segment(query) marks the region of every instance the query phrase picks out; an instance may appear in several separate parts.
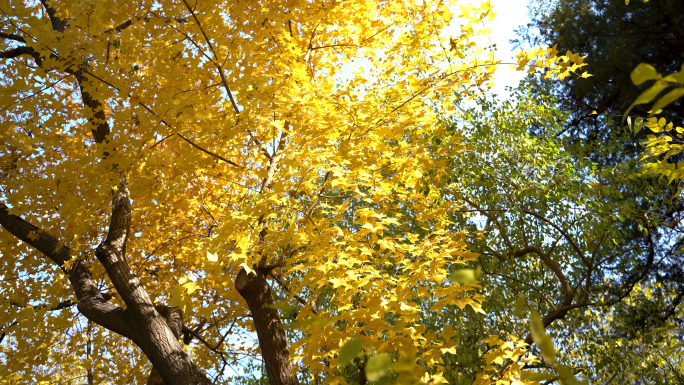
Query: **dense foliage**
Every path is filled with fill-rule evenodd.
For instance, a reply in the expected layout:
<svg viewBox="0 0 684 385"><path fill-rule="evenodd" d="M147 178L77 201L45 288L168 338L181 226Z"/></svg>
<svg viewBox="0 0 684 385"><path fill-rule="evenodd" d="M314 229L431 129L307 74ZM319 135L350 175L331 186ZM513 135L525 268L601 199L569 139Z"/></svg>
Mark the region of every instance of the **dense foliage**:
<svg viewBox="0 0 684 385"><path fill-rule="evenodd" d="M634 86L630 78L631 71L640 63L648 62L666 74L678 71L684 59L684 0L658 0L625 2L621 0L574 0L536 1L530 3L531 23L520 30L519 45L558 45L559 51L569 50L587 55L586 62L592 67L590 79L571 78L555 87L560 108L572 113L565 129L574 137L603 142L617 126L606 124L606 117L617 116L621 117L643 89ZM667 107L671 116L684 116L684 104L676 103ZM648 107L635 110L638 114L648 112Z"/></svg>
<svg viewBox="0 0 684 385"><path fill-rule="evenodd" d="M587 54L593 77L559 84L535 85L534 92L546 86L559 101L559 106L571 114L560 135L573 145L568 148L578 162L588 156L605 173L621 168L628 168L634 176L628 182L615 185L621 190L622 199L634 202L636 209L621 223L623 238L613 245L620 264L606 271L608 280L603 287L607 304L614 307L608 328L601 333L620 342L611 349L604 349L605 357L596 362L596 366L613 365L617 368L614 381L644 383L675 383L682 379L682 370L667 347L681 342L683 318L681 304L684 297L684 278L682 248L682 205L679 197L678 142L675 128L681 124L684 106L678 98L681 94L679 71L684 60L682 18L684 14L684 4L680 1L560 1L533 2L531 8L532 23L522 30L522 43L545 43ZM671 76L660 80L655 68ZM652 159L644 165L644 158ZM668 135L658 134L670 130Z"/></svg>
<svg viewBox="0 0 684 385"><path fill-rule="evenodd" d="M601 99L615 92L598 63L587 74L583 53L596 58L611 54L597 45L572 48L561 25L541 23L573 4L560 1L536 16L544 37L555 41L518 54L518 68L535 74L505 101L485 94L498 63L476 42L493 14L491 5L443 1L241 1L221 2L4 0L0 5L0 83L0 279L0 383L294 384L347 383L570 384L671 382L681 379L684 368L681 328L683 289L677 195L665 182L681 179L667 171L667 159L646 169L668 177L661 182L639 172L643 163L636 124L674 134L650 138L649 156L675 156L682 149L671 144L683 131L636 108L627 123L605 119L601 142L578 140L591 137L580 108L557 95L570 86L594 90L572 100ZM598 33L594 16L622 19L616 8L595 6L575 15L583 37ZM624 103L598 108L601 120L626 109L641 92L629 83ZM639 50L674 49L668 40ZM671 62L652 61L667 72ZM632 13L650 12L640 3ZM652 70L644 79L660 81Z"/></svg>

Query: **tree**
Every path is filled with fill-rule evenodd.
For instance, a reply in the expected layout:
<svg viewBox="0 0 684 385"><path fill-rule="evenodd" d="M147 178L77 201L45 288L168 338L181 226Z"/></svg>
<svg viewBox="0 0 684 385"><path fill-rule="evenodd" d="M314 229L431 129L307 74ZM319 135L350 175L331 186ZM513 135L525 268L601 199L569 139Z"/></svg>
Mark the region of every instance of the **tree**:
<svg viewBox="0 0 684 385"><path fill-rule="evenodd" d="M567 122L568 114L559 110L553 97L532 96L528 84L522 84L509 99L500 103L489 98L482 98L477 106L450 117L450 129L463 131L470 150L452 160L450 177L441 189L445 200L466 202L464 209L455 211L453 218L455 228L467 229L469 249L479 253L478 264L482 272L482 291L488 300L484 306L486 315L452 315L458 324L479 326L462 329L467 336L474 335L481 346L460 348L460 355L472 356L474 349L483 358L479 367L453 369L452 377L458 383L493 383L511 371L512 359L521 346L537 343L545 359L536 362L525 359L525 378L547 381L579 374L590 379L570 358L575 351L566 347L576 329L567 326L587 327L578 319L601 301L603 294L600 287L606 268L616 262L610 246L620 237L620 228L614 225L634 204L626 200L616 207L617 181L625 176L624 172L614 177L598 170L590 161L576 162L567 150L567 141L556 136ZM552 344L536 340L529 320L534 314L539 325L558 341L566 341L560 351L562 358L554 362ZM528 132L533 125L539 134L531 137ZM538 370L533 376L528 370L532 367Z"/></svg>
<svg viewBox="0 0 684 385"><path fill-rule="evenodd" d="M556 343L556 362L546 359L525 366L537 368L533 378L544 381L557 380L565 373L572 373L596 383L604 383L619 375L616 380L629 383L655 381L676 382L682 372L681 348L677 326L682 313L675 287L669 286L665 271L640 281L618 301L614 290L635 268L634 255L650 254L659 265L678 241L676 231L652 231L650 248L633 241L633 233L658 228L657 218L644 220L652 212L644 212L639 200L624 193L643 185L645 177L634 174L638 161L613 167L601 167L586 158L577 160L570 151L572 139L556 134L565 128L570 113L559 110L556 100L550 96L542 97L526 84L521 84L509 101L501 102L483 98L476 107L451 116L450 128L465 132L464 142L469 149L450 163L450 175L441 188L445 200L467 201L466 207L455 211L453 227L467 230L468 249L481 253L478 261L482 271L482 292L487 299L483 307L486 315L448 313L446 323L459 326L465 336L458 339L475 343L460 345L447 377L453 383L471 383L483 370L496 380L510 364L506 359L514 355L517 348L514 338L533 341L529 320L534 311L541 313L540 320ZM640 196L659 195L660 184L642 190ZM458 367L461 362L473 362L468 368ZM492 344L510 345L502 349ZM529 135L532 127L537 135Z"/></svg>
<svg viewBox="0 0 684 385"><path fill-rule="evenodd" d="M519 31L521 35L519 43L550 45L558 44L559 49L588 54L587 62L592 69L592 79L570 79L566 82L556 84L558 98L562 109L572 112L567 128L573 137L598 142L605 141L612 131L618 129L619 125L606 124L605 116L622 116L639 94L639 89L635 88L630 79L631 71L641 62L650 63L667 73L678 71L682 61L684 34L682 19L684 4L681 0L659 0L626 2L618 0L595 0L590 1L568 0L533 2L530 7L531 23ZM620 153L612 154L612 158L594 159L602 163L619 161L634 151L634 146L629 146ZM669 107L669 114L682 116L682 105L674 104ZM637 113L646 113L646 109L637 109Z"/></svg>
<svg viewBox="0 0 684 385"><path fill-rule="evenodd" d="M154 366L147 383L200 384L229 379L226 367L261 352L270 384L297 384L297 370L305 366L315 382L322 373L334 380L344 341L358 338L363 354L378 353L378 357L415 357L429 364L394 366L405 377L439 381L442 350L457 344L443 333L426 334L417 320L420 298L437 293L441 305L480 308L481 297L474 294L472 285L454 285L445 279L449 267L475 257L465 249L461 234L446 231L445 222L452 205L435 206L436 193L418 189L430 169L441 167L427 154L425 136L443 129L432 110L473 95L488 81L494 62L470 49L480 21L490 15L489 4L461 9L465 24L457 35L444 40L439 33L453 16L445 2L400 3L365 1L351 3L267 2L51 2L3 1L1 66L3 75L0 162L2 181L0 216L2 248L0 338L2 377L17 384L56 381L138 383L144 381L147 359ZM399 208L412 210L416 221L410 226L402 222ZM252 331L258 336L258 347L239 342ZM364 358L351 361L366 376ZM380 376L388 368L376 365L371 375ZM363 60L365 65L354 71L354 60Z"/></svg>
<svg viewBox="0 0 684 385"><path fill-rule="evenodd" d="M665 80L656 85L637 83L639 88L633 85L633 69L641 62L651 62L668 73L678 71L682 61L681 17L682 3L678 1L623 2L615 1L559 1L545 4L539 2L533 7L534 21L525 31L524 40L553 42L562 47L589 53L588 62L595 67L594 76L586 82L572 81L554 88L562 106L570 111L572 118L563 133L576 143L572 152L580 159L588 156L600 166L609 170L621 165L633 165L634 170L655 172L676 179L676 163L682 160L663 143L667 136L656 139L650 135L648 147L641 144L648 133L641 130L653 107L650 103L666 87ZM682 279L681 229L682 207L677 190L655 177L646 178L634 176L622 188L622 194L636 203L640 214L624 221L624 237L616 250L633 247L632 252L623 254L610 285L603 286L609 297L607 303L615 308L606 317L613 320L607 329L598 334L591 351L600 352L597 366L611 365L618 381L664 381L663 372L674 381L681 375L681 363L663 362L662 350L654 347L671 344L678 334L664 329L668 326L680 325L682 321L681 305L684 286ZM639 162L653 150L669 157L670 163L642 170ZM663 106L662 116L678 125L681 120L682 103L676 102ZM607 349L601 345L605 339L631 343L618 349ZM624 373L628 361L643 365L643 370ZM650 93L650 100L642 99Z"/></svg>

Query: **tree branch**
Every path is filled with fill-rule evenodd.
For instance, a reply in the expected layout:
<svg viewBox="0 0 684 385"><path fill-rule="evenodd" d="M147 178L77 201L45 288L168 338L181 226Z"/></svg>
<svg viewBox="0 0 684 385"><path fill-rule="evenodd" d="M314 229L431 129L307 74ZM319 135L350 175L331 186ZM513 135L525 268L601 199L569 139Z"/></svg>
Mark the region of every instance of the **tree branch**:
<svg viewBox="0 0 684 385"><path fill-rule="evenodd" d="M177 135L190 144L194 147L207 154L220 160L239 168L242 166L219 155L203 148L181 134L176 131L175 135ZM174 128L170 124L160 117L148 106L140 102L138 104L149 112L154 116L160 119L160 123L170 128ZM172 134L155 143L151 148L153 148L162 141L174 134Z"/></svg>
<svg viewBox="0 0 684 385"><path fill-rule="evenodd" d="M290 123L285 121L285 126L280 136L278 147L275 150L269 161L269 164L267 170L267 175L262 181L262 185L260 189L260 194L271 188L273 183L273 179L280 160L283 156L283 152L286 140L289 135L287 131L289 127Z"/></svg>
<svg viewBox="0 0 684 385"><path fill-rule="evenodd" d="M207 150L201 147L180 133L177 133L178 136L185 141L191 145L204 153L223 161L231 165L239 168L240 166L236 163L225 158L213 152Z"/></svg>
<svg viewBox="0 0 684 385"><path fill-rule="evenodd" d="M332 171L328 171L325 175L320 189L318 193L307 210L306 214L308 218L312 213L316 206L321 196L324 191L326 186L325 185L327 181L332 174Z"/></svg>
<svg viewBox="0 0 684 385"><path fill-rule="evenodd" d="M483 273L490 275L496 275L516 282L523 285L527 286L536 292L551 308L555 309L555 307L551 301L538 289L534 286L528 283L505 274L491 271L489 272L483 269Z"/></svg>
<svg viewBox="0 0 684 385"><path fill-rule="evenodd" d="M214 59L212 62L217 69L219 73L222 83L229 97L232 106L237 116L240 112L239 109L230 90L222 68L218 62L218 57L209 38L206 33L202 27L200 22L195 13L195 12L186 0L182 0L188 10L191 14L207 43L211 52L213 53Z"/></svg>
<svg viewBox="0 0 684 385"><path fill-rule="evenodd" d="M542 318L542 322L545 328L553 322L560 319L564 318L568 311L575 309L593 305L595 304L583 301L576 303L561 307L549 313ZM525 342L529 345L533 344L533 339L531 333L525 338Z"/></svg>
<svg viewBox="0 0 684 385"><path fill-rule="evenodd" d="M62 244L53 237L15 215L10 214L6 205L0 203L0 224L16 237L40 251L66 272L78 299L78 309L90 320L133 341L142 350L167 385L209 384L209 380L184 352L175 332L180 333L180 327L173 330L156 309L146 290L132 272L125 258L127 240L130 232L131 201L125 176L122 172L119 187L113 191L112 210L107 236L97 248L94 254L102 265L117 291L127 306L125 310L107 302L99 291L84 260L72 258L70 249ZM104 112L103 103L90 95L85 73L101 80L87 71L87 65L73 65L65 71L76 76L84 106L93 112L88 121L93 125L92 134L97 144L106 144L111 131ZM41 0L55 31L64 32L66 28L66 21L58 19L56 10L48 5L48 0ZM6 56L29 53L40 63L40 57L25 48L19 48ZM63 60L53 50L53 55L59 60ZM176 315L169 313L169 319L174 320ZM110 154L105 151L104 159Z"/></svg>
<svg viewBox="0 0 684 385"><path fill-rule="evenodd" d="M270 274L276 282L287 292L293 296L298 302L304 306L308 306L308 304L305 299L304 299L298 295L291 292L290 288L283 282L281 278L280 278L274 274ZM314 314L317 314L317 310L315 306L311 306L311 309Z"/></svg>
<svg viewBox="0 0 684 385"><path fill-rule="evenodd" d="M514 248L507 235L506 231L499 221L494 216L489 213L495 210L487 210L483 209L478 205L464 197L462 199L467 203L473 207L483 215L495 223L499 230L506 245L509 249L514 250Z"/></svg>
<svg viewBox="0 0 684 385"><path fill-rule="evenodd" d="M53 30L60 32L64 32L66 28L66 20L58 19L56 10L49 5L47 0L40 0L47 13L52 25Z"/></svg>
<svg viewBox="0 0 684 385"><path fill-rule="evenodd" d="M22 36L15 34L10 33L0 32L0 38L17 41L17 42L26 43L26 41Z"/></svg>
<svg viewBox="0 0 684 385"><path fill-rule="evenodd" d="M568 242L577 254L587 266L588 262L584 255L583 251L579 247L569 235L569 234L557 225L551 221L544 217L534 212L525 209L521 207L521 211L538 219L550 225L558 231Z"/></svg>
<svg viewBox="0 0 684 385"><path fill-rule="evenodd" d="M78 304L78 301L74 301L69 299L62 301L52 307L46 304L34 305L29 305L21 304L13 301L9 301L12 306L19 307L23 308L29 306L36 310L47 309L47 311L56 311L68 308ZM110 301L114 296L116 292L103 292L105 293L100 293L105 300Z"/></svg>
<svg viewBox="0 0 684 385"><path fill-rule="evenodd" d="M7 59L16 58L23 55L29 55L40 65L41 60L38 54L33 48L25 46L21 46L4 51L0 52L0 59Z"/></svg>
<svg viewBox="0 0 684 385"><path fill-rule="evenodd" d="M514 257L517 257L525 255L529 253L533 253L537 254L542 261L550 268L559 281L565 295L568 296L568 295L572 296L573 291L564 273L560 267L540 248L536 246L532 245L519 250L514 251L510 255Z"/></svg>
<svg viewBox="0 0 684 385"><path fill-rule="evenodd" d="M10 213L6 205L0 203L0 225L17 238L42 253L66 273L71 284L75 291L78 301L78 308L85 316L104 327L129 338L133 335L133 330L130 325L124 310L112 304L100 293L94 280L84 260L77 259L69 270L64 267L65 263L71 260L71 252L69 248L50 235L19 217Z"/></svg>

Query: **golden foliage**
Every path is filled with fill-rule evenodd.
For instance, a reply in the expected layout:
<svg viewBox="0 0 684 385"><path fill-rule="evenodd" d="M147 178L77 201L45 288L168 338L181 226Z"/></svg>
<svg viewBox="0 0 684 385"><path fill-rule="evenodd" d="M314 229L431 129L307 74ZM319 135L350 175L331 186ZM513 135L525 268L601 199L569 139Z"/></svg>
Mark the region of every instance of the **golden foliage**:
<svg viewBox="0 0 684 385"><path fill-rule="evenodd" d="M439 178L440 153L432 151L430 138L444 134L435 112L449 110L455 102L475 96L488 83L497 62L473 46L482 20L491 17L490 3L461 7L459 34L444 38L441 33L455 15L449 1L336 1L124 2L115 0L50 2L68 26L63 33L53 30L40 2L5 0L0 4L4 26L25 41L3 40L3 50L23 46L33 49L43 62L37 69L35 56L26 55L2 62L4 92L0 93L0 161L3 201L15 212L67 243L74 254L88 258L105 233L111 192L122 172L128 176L132 199L132 236L128 243L128 262L154 301L182 308L188 324L209 320L204 337L235 357L256 355L247 308L232 283L238 269L273 265L273 275L290 287L287 302L298 310L292 349L297 363L334 381L340 347L350 338L359 338L365 352L413 356L426 364L399 367L416 379L439 382L441 355L455 345L452 331L427 332L419 321L421 298L435 299L436 307L469 305L478 312L483 298L474 292L477 284L455 284L446 279L449 267L477 257L463 248L462 235L445 231L453 205L439 201L437 193L423 188L426 178ZM84 332L84 319L71 311L49 312L50 307L73 296L63 274L5 232L0 232L2 255L0 322L10 338L0 345L3 378L14 383L61 382L93 368L103 382L114 371L127 383L140 382L140 355L127 342L96 327ZM535 60L560 78L584 65L580 56L543 50L521 55L520 68ZM107 144L95 145L91 134L94 112L85 107L73 75L76 71L89 79L82 92L103 103L107 122L113 128ZM188 347L200 368L223 373L222 362L202 345ZM90 267L103 290L110 286L103 268L94 262ZM450 136L441 146L452 153L462 147L458 136ZM268 231L262 243L259 235L267 218ZM28 367L41 367L39 372L22 371ZM22 350L20 360L7 359Z"/></svg>

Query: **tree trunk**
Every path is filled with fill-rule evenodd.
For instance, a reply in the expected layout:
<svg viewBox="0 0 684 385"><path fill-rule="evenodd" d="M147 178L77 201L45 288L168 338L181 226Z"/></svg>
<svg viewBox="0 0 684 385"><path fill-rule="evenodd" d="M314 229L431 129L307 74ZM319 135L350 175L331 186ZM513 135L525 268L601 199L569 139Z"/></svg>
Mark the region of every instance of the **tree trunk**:
<svg viewBox="0 0 684 385"><path fill-rule="evenodd" d="M237 276L235 285L237 290L247 303L251 313L255 326L270 385L298 385L297 376L292 374L292 369L289 361L289 353L287 340L277 310L266 306L274 303L270 288L263 273L259 269L250 274L243 268Z"/></svg>

